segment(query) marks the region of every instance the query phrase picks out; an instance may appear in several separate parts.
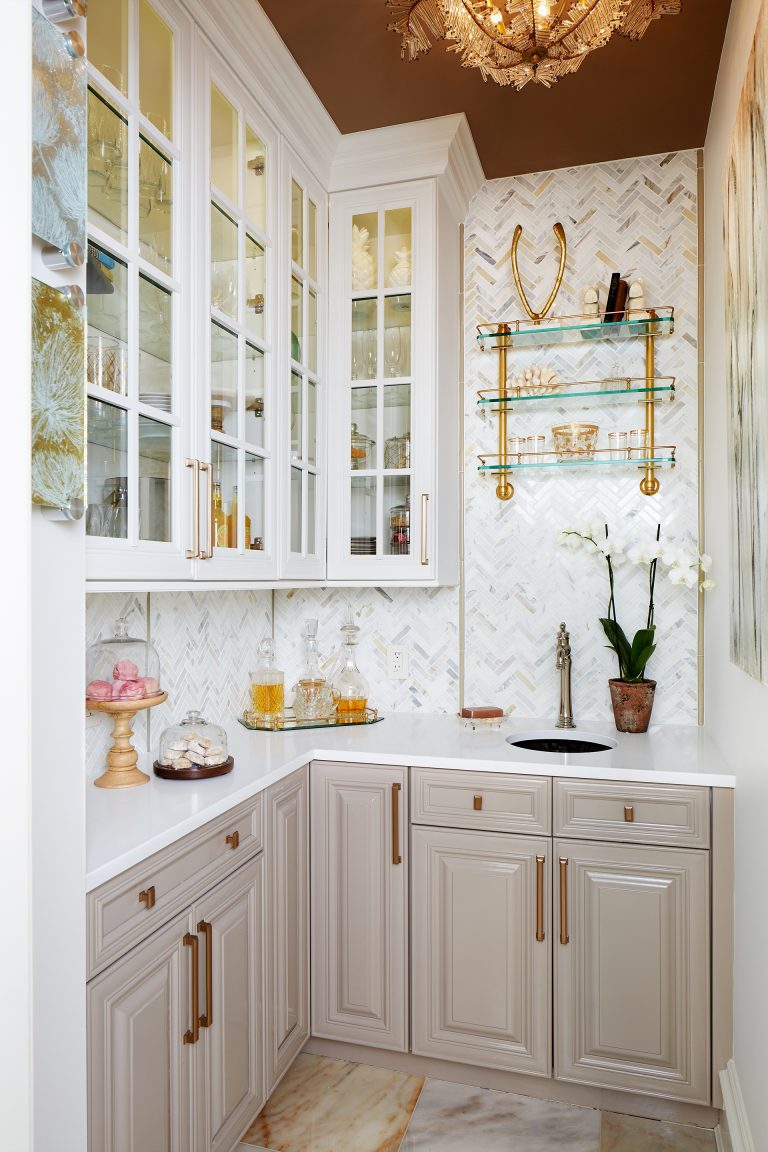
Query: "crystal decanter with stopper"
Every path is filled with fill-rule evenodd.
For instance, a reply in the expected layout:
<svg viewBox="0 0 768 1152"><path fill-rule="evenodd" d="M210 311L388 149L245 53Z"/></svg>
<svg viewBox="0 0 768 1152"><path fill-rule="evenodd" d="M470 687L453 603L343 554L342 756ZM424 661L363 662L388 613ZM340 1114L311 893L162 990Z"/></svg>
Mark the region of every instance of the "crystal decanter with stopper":
<svg viewBox="0 0 768 1152"><path fill-rule="evenodd" d="M269 728L279 727L283 724L284 706L284 673L275 666L275 644L271 638L266 638L259 644L259 661L256 672L251 673L251 719L258 725Z"/></svg>
<svg viewBox="0 0 768 1152"><path fill-rule="evenodd" d="M333 700L330 686L320 670L320 658L317 641L318 619L306 619L303 635L305 643L305 663L302 675L294 687L294 712L296 720L305 722L329 718L333 710Z"/></svg>
<svg viewBox="0 0 768 1152"><path fill-rule="evenodd" d="M358 668L356 662L356 647L358 643L359 627L354 623L352 609L350 608L347 622L341 627L342 639L342 648L339 659L338 669L333 677L331 685L335 702L338 723L360 722L364 719L367 705L368 685Z"/></svg>

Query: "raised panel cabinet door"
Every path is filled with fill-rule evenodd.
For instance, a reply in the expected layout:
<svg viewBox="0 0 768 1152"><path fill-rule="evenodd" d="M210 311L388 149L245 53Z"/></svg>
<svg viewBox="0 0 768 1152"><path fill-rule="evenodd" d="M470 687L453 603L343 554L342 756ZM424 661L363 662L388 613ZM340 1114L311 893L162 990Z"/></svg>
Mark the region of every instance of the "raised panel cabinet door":
<svg viewBox="0 0 768 1152"><path fill-rule="evenodd" d="M476 1065L549 1076L550 1068L550 839L421 827L412 829L412 1020L414 1053Z"/></svg>
<svg viewBox="0 0 768 1152"><path fill-rule="evenodd" d="M708 852L557 840L554 845L556 884L557 933L555 943L555 1076L561 1079L704 1103L710 1100L710 997L709 856Z"/></svg>
<svg viewBox="0 0 768 1152"><path fill-rule="evenodd" d="M407 921L407 769L316 763L311 766L312 918L312 1030L314 1035L405 1052L408 1046L407 1007L408 940Z"/></svg>
<svg viewBox="0 0 768 1152"><path fill-rule="evenodd" d="M193 917L200 944L199 984L200 1038L197 1054L197 1152L228 1152L264 1102L262 1046L262 942L263 856L259 856L214 888L193 907Z"/></svg>
<svg viewBox="0 0 768 1152"><path fill-rule="evenodd" d="M266 1086L268 1096L300 1051L309 1035L309 890L308 857L308 769L304 768L269 789L266 801L267 825L266 844L267 911L266 966Z"/></svg>
<svg viewBox="0 0 768 1152"><path fill-rule="evenodd" d="M89 1051L89 1152L190 1152L189 1106L192 1045L183 1044L184 1033L191 1028L191 949L182 942L190 926L187 916L178 917L89 983L87 992Z"/></svg>

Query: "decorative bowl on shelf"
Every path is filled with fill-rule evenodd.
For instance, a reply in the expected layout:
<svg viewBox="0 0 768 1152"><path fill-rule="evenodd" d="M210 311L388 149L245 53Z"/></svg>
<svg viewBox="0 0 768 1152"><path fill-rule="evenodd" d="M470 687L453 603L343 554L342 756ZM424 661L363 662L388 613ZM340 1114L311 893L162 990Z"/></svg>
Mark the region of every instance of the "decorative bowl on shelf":
<svg viewBox="0 0 768 1152"><path fill-rule="evenodd" d="M552 428L555 453L559 461L579 459L593 459L599 426L594 424L578 423L556 426Z"/></svg>

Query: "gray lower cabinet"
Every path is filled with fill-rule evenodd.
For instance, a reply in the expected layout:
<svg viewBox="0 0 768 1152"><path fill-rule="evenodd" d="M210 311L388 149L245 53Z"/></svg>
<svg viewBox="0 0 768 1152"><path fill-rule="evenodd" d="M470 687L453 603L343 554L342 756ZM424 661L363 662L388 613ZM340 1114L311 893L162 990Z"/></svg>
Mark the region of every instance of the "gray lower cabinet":
<svg viewBox="0 0 768 1152"><path fill-rule="evenodd" d="M413 1052L421 1055L547 1076L550 1069L550 869L551 839L427 827L412 828L412 1010Z"/></svg>
<svg viewBox="0 0 768 1152"><path fill-rule="evenodd" d="M270 788L266 795L265 809L266 821L266 887L267 933L265 954L266 974L266 1086L268 1096L300 1052L309 1035L309 946L308 771L306 766Z"/></svg>
<svg viewBox="0 0 768 1152"><path fill-rule="evenodd" d="M407 768L324 763L311 764L312 890L312 1033L317 1036L398 1051L408 1051Z"/></svg>
<svg viewBox="0 0 768 1152"><path fill-rule="evenodd" d="M560 1079L703 1103L710 1100L710 981L709 852L698 850L562 840L554 841L557 922L555 942L555 1076Z"/></svg>

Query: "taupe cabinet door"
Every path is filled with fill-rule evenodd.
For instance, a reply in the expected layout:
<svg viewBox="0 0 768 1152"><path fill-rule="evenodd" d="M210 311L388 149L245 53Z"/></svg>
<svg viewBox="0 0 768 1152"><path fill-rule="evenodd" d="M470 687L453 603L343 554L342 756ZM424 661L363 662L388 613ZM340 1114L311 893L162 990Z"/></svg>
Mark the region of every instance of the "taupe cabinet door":
<svg viewBox="0 0 768 1152"><path fill-rule="evenodd" d="M400 1051L408 1050L407 1007L407 769L316 763L311 766L312 892L312 1030L314 1035Z"/></svg>
<svg viewBox="0 0 768 1152"><path fill-rule="evenodd" d="M266 1010L267 1060L266 1084L268 1096L300 1051L309 1035L309 886L308 863L308 770L304 768L269 789L266 800L267 924L266 957L267 981Z"/></svg>
<svg viewBox="0 0 768 1152"><path fill-rule="evenodd" d="M89 1152L188 1152L191 1145L189 1117L191 1050L181 1042L184 1032L191 1027L190 1004L191 951L182 941L190 926L188 916L180 916L91 982L88 989L89 1042Z"/></svg>
<svg viewBox="0 0 768 1152"><path fill-rule="evenodd" d="M550 1075L550 839L417 827L412 831L412 1005L413 1051L417 1054L489 1067Z"/></svg>
<svg viewBox="0 0 768 1152"><path fill-rule="evenodd" d="M709 1100L709 888L707 852L558 840L554 842L555 898L556 1041L555 1072L556 1078L705 1103Z"/></svg>
<svg viewBox="0 0 768 1152"><path fill-rule="evenodd" d="M198 1120L198 1152L229 1152L264 1100L262 1054L262 920L263 858L259 856L213 889L193 907L193 916L200 949L199 979L200 1039L196 1047Z"/></svg>

